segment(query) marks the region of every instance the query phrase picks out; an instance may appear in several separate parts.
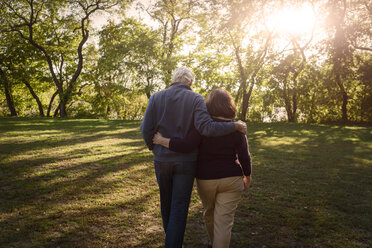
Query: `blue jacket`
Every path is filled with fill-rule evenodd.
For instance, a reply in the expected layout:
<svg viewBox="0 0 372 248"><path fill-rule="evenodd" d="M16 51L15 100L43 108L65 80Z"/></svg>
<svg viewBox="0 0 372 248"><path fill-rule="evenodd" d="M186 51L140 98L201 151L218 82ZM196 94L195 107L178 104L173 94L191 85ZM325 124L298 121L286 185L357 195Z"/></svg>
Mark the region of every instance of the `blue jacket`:
<svg viewBox="0 0 372 248"><path fill-rule="evenodd" d="M208 112L203 98L200 94L194 93L187 84L179 82L172 84L169 88L156 93L150 97L146 112L141 127L142 135L148 148L153 151L154 156L154 160L163 162L170 161L197 161L197 149L189 153L180 153L172 151L160 145L154 145L152 141L153 135L158 131L165 137L184 138L194 125L201 135L208 136L220 136L235 132L235 124L232 122L214 122Z"/></svg>

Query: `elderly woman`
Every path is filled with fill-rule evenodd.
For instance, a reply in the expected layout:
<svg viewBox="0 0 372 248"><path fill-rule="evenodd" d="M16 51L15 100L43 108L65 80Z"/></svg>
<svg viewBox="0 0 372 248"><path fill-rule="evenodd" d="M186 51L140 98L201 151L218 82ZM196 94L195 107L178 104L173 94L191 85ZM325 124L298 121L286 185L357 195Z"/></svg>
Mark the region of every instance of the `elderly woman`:
<svg viewBox="0 0 372 248"><path fill-rule="evenodd" d="M229 247L231 236L231 232L234 220L235 211L242 195L243 191L247 189L250 183L251 167L251 159L246 136L242 133L236 132L222 136L213 137L201 136L196 129L192 129L184 139L174 138L164 138L160 133L156 133L153 139L154 144L159 144L176 152L190 152L199 146L198 162L196 170L197 188L204 207L204 219L209 238L212 244L213 248ZM235 116L236 108L231 96L228 92L222 89L215 89L210 94L206 102L207 110L216 122L232 122Z"/></svg>

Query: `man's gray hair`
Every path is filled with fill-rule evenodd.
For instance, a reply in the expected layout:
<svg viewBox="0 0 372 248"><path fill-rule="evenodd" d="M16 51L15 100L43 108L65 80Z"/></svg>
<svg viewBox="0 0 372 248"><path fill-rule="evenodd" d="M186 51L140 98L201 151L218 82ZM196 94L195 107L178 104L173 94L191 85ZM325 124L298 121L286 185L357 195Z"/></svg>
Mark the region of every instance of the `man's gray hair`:
<svg viewBox="0 0 372 248"><path fill-rule="evenodd" d="M185 67L182 67L177 69L173 72L172 81L173 83L178 82L187 83L185 84L190 84L194 81L195 77L193 72L189 69Z"/></svg>

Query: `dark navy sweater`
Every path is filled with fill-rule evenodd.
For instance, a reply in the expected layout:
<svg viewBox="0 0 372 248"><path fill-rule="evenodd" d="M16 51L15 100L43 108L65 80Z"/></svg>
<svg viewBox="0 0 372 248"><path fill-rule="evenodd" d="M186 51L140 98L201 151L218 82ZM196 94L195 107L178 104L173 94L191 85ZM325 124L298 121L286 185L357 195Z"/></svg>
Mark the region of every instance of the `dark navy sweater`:
<svg viewBox="0 0 372 248"><path fill-rule="evenodd" d="M179 152L187 152L194 149L195 147L199 146L198 166L197 165L196 177L199 179L216 179L235 176L243 176L241 175L249 176L251 173L251 157L249 151L247 139L245 135L237 131L227 135L216 137L201 136L196 129L192 129L186 137L182 139L176 138L171 138L168 149ZM219 119L213 119L218 122L226 123L226 121Z"/></svg>
<svg viewBox="0 0 372 248"><path fill-rule="evenodd" d="M171 137L182 138L186 136L193 126L201 134L207 136L220 136L235 132L235 124L232 122L226 123L218 122L214 122L208 112L203 98L200 94L194 93L187 84L179 82L172 84L169 88L156 93L151 96L146 111L141 127L142 135L148 148L153 151L155 161L197 161L197 148L185 153L174 152L160 145L154 145L152 141L153 135L158 131L165 137Z"/></svg>

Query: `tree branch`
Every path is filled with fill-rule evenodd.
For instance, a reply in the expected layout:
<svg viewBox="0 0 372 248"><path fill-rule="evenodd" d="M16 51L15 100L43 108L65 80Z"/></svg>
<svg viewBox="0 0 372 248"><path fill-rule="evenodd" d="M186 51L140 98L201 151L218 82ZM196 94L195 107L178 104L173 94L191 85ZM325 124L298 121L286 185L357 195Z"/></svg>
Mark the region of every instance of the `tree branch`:
<svg viewBox="0 0 372 248"><path fill-rule="evenodd" d="M354 48L358 50L360 50L372 52L372 48L365 47L355 46L357 45L352 45L353 47Z"/></svg>
<svg viewBox="0 0 372 248"><path fill-rule="evenodd" d="M28 24L26 23L28 23L27 19L16 11L8 1L4 1L4 5L5 5L19 18L24 21L24 23Z"/></svg>

